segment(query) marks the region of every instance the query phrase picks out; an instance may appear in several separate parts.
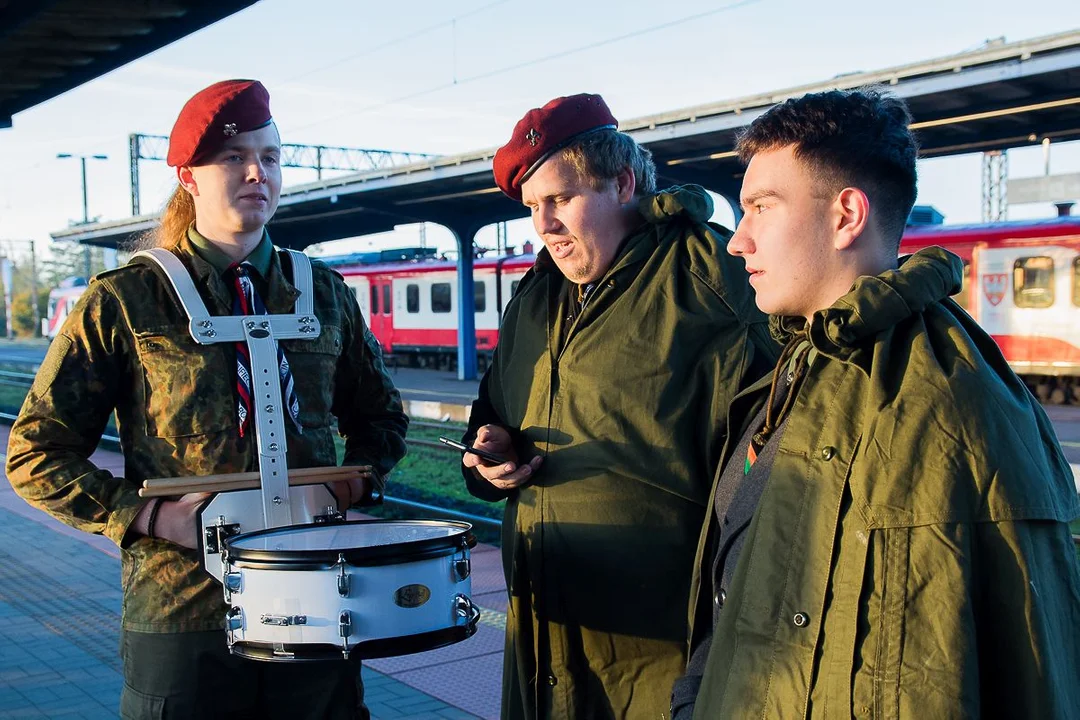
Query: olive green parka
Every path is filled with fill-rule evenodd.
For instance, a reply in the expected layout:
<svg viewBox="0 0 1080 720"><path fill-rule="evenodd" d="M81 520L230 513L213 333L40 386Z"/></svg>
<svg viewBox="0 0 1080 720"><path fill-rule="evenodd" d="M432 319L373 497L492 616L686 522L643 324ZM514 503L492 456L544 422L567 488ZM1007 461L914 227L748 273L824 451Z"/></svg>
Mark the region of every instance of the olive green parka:
<svg viewBox="0 0 1080 720"><path fill-rule="evenodd" d="M497 349L471 416L468 442L482 424L496 423L510 429L522 461L541 454L545 461L530 484L509 494L503 526L503 556L510 597L504 670L503 718L660 718L668 709L670 686L685 662L686 606L694 549L705 511L709 485L723 445L727 405L737 392L768 370L780 349L768 336L766 318L756 309L741 263L726 254L727 230L705 225L712 212L712 201L700 187L671 188L640 200L641 225L631 233L571 328L566 328L568 283L543 249L508 306ZM508 496L466 471L466 479L473 494L492 501Z"/></svg>
<svg viewBox="0 0 1080 720"><path fill-rule="evenodd" d="M1048 418L988 335L948 297L960 288L961 261L938 247L908 257L897 270L858 279L850 293L814 316L807 332L815 355L782 435L774 463L715 627L693 717L707 720L730 718L1080 718L1080 577L1067 523L1080 512L1072 477ZM717 526L714 515L700 539L690 608L694 647L712 623L711 550ZM768 390L768 380L742 394L731 406L732 418L751 418ZM773 319L773 330L782 341L805 329L805 319ZM741 437L733 426L728 451Z"/></svg>

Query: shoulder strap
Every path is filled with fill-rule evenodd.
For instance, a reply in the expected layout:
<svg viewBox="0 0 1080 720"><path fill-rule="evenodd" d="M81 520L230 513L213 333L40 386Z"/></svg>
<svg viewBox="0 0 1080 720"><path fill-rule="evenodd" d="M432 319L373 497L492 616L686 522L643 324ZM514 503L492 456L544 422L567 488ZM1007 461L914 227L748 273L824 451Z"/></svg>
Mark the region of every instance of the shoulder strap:
<svg viewBox="0 0 1080 720"><path fill-rule="evenodd" d="M292 284L300 292L294 308L294 313L300 315L309 315L313 313L313 284L311 262L306 254L289 249L284 249L291 261L292 269Z"/></svg>
<svg viewBox="0 0 1080 720"><path fill-rule="evenodd" d="M162 248L155 248L135 253L131 259L145 258L153 262L164 272L189 319L189 330L194 340L200 344L209 344L244 340L246 336L242 323L251 321L251 316L211 316L202 300L186 267L174 254ZM261 316L271 325L273 336L277 339L294 339L313 340L319 336L321 327L313 311L313 286L310 260L304 254L289 250L293 266L294 284L300 292L292 314Z"/></svg>
<svg viewBox="0 0 1080 720"><path fill-rule="evenodd" d="M210 316L193 282L187 269L179 259L172 253L162 248L153 248L135 253L130 259L147 258L161 268L174 290L184 310L189 318Z"/></svg>

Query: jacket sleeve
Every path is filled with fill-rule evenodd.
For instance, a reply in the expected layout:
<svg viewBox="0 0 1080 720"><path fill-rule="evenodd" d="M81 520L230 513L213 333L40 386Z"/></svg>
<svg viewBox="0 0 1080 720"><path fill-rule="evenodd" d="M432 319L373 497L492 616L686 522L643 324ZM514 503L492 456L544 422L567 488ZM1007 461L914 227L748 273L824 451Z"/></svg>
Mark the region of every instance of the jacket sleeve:
<svg viewBox="0 0 1080 720"><path fill-rule="evenodd" d="M133 485L96 466L89 459L97 447L113 409L122 377L126 377L131 346L119 303L96 281L86 292L50 346L10 434L6 470L12 488L31 505L80 530L103 535L122 546L127 529L143 503Z"/></svg>
<svg viewBox="0 0 1080 720"><path fill-rule="evenodd" d="M472 446L481 427L488 424L499 425L509 432L516 446L519 435L517 430L508 426L495 409L491 397L491 380L496 366L498 351L496 349L496 357L482 378L479 386L477 399L473 402L470 413L468 427L462 439L463 443ZM495 502L506 499L514 490L500 490L479 476L473 470L459 464L468 490L473 496L486 501Z"/></svg>
<svg viewBox="0 0 1080 720"><path fill-rule="evenodd" d="M331 410L337 419L340 432L345 441L344 464L370 464L379 472L380 482L376 490L380 492L385 488L385 477L406 452L406 436L409 420L403 409L401 398L386 367L378 341L365 323L356 300L343 282L336 282L337 294L349 332L343 339L343 348L336 373L334 402Z"/></svg>

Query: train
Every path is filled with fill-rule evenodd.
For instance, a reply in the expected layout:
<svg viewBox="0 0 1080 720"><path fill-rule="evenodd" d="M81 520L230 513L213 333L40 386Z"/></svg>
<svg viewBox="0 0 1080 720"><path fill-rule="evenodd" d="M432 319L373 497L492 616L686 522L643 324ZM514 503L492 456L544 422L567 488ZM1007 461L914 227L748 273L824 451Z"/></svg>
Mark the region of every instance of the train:
<svg viewBox="0 0 1080 720"><path fill-rule="evenodd" d="M995 339L1009 363L1027 382L1040 401L1049 404L1080 403L1080 217L964 225L923 224L908 226L899 249L903 255L934 244L956 253L964 262L963 287L954 299ZM364 316L392 364L449 370L456 366L458 305L456 263L436 257L432 248L413 248L320 258L341 274L354 292ZM536 257L527 242L523 253L474 259L474 307L479 368L486 366L496 345L503 310ZM50 293L49 316L42 324L51 338L74 300L86 287L74 285Z"/></svg>
<svg viewBox="0 0 1080 720"><path fill-rule="evenodd" d="M902 255L933 245L944 247L960 257L964 265L962 290L953 298L991 335L1016 373L1023 377L1040 401L1047 404L1080 403L1080 216L972 225L926 225L907 228L899 249Z"/></svg>

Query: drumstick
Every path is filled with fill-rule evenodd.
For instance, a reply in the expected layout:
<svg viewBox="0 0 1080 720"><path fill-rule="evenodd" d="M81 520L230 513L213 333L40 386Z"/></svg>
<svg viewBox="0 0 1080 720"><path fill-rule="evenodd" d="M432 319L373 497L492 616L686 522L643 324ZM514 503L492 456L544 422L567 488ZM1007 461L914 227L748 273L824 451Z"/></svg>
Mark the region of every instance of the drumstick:
<svg viewBox="0 0 1080 720"><path fill-rule="evenodd" d="M186 485L178 485L163 487L139 488L139 497L160 497L173 496L199 492L223 492L254 489L259 489L261 485L259 479L253 480L221 481L210 483L201 483ZM325 475L313 477L294 479L290 478L290 486L298 486L313 485L351 479L365 475L356 473L337 475Z"/></svg>
<svg viewBox="0 0 1080 720"><path fill-rule="evenodd" d="M139 489L139 497L160 497L180 495L198 492L224 492L241 490L256 489L262 487L257 472L256 477L248 479L238 478L209 482L198 482L185 484L175 483L165 485L157 484ZM325 473L313 476L305 476L297 477L290 473L289 486L301 486L335 482L360 477L370 476L371 472L360 472L351 467L347 472L333 474Z"/></svg>
<svg viewBox="0 0 1080 720"><path fill-rule="evenodd" d="M203 476L191 476L164 478L154 478L146 479L143 484L143 488L161 488L221 482L234 482L244 480L259 480L261 476L257 470L252 472L231 473ZM336 475L345 473L362 474L371 474L371 465L357 465L355 466L332 466L308 468L296 468L287 470L291 484L300 484L292 481L296 478L320 477L326 475Z"/></svg>

